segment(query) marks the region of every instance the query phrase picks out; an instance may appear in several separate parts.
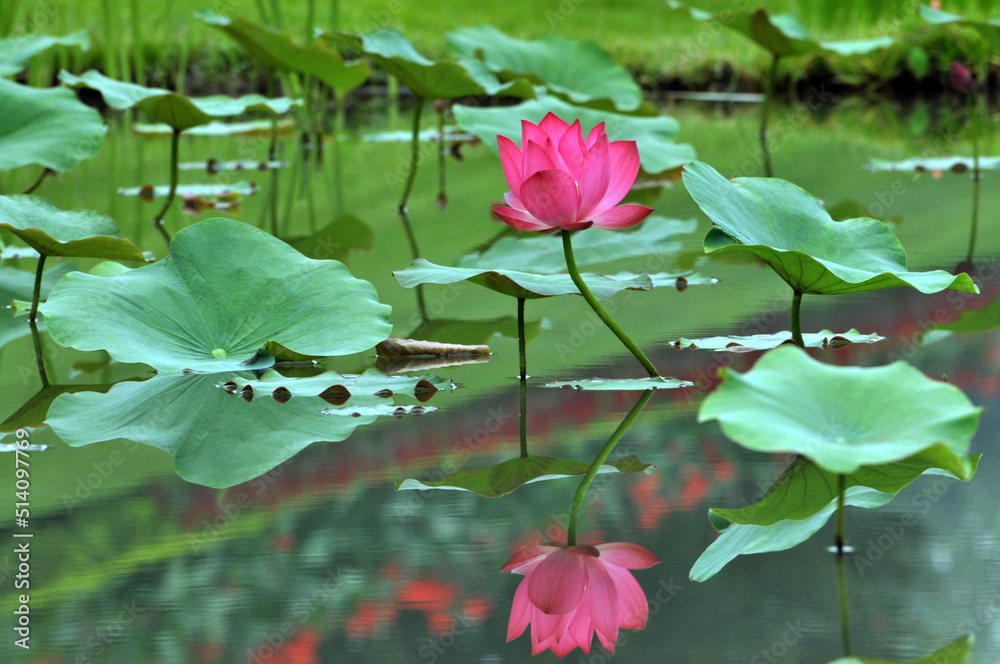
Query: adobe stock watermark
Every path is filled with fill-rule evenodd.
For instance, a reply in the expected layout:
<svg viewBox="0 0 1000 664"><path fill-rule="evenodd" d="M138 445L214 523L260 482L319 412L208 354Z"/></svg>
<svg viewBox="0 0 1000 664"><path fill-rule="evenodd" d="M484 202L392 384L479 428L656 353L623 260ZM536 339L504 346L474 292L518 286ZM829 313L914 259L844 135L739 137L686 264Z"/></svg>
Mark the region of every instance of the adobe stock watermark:
<svg viewBox="0 0 1000 664"><path fill-rule="evenodd" d="M88 664L92 662L101 662L105 661L101 655L115 642L122 637L128 627L132 625L145 610L137 605L136 599L134 599L128 602L121 602L122 609L118 614L117 618L96 629L94 633L84 641L85 650L72 661L76 664Z"/></svg>

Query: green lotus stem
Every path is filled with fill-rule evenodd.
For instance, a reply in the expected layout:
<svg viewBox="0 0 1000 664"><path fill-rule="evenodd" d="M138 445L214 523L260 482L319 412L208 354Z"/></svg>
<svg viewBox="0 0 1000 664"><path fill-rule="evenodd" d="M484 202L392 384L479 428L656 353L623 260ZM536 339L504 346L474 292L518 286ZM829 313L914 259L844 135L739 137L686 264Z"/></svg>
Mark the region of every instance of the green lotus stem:
<svg viewBox="0 0 1000 664"><path fill-rule="evenodd" d="M43 352L41 344L41 339L38 331L37 324L34 320L29 320L29 326L31 331L34 350L39 373L43 388L49 386L45 365Z"/></svg>
<svg viewBox="0 0 1000 664"><path fill-rule="evenodd" d="M445 183L446 176L445 169L446 163L445 140L445 111L443 102L437 110L438 116L439 146L438 155L439 177L439 192L438 196L439 206L446 200Z"/></svg>
<svg viewBox="0 0 1000 664"><path fill-rule="evenodd" d="M773 95L773 91L776 79L777 69L780 57L776 52L772 57L772 61L768 77L765 83L765 98L762 106L761 121L759 136L765 173L766 177L773 177L773 174L767 142L767 137L768 117Z"/></svg>
<svg viewBox="0 0 1000 664"><path fill-rule="evenodd" d="M272 13L272 19L274 23L275 27L277 27L279 31L283 29L283 22L281 18L280 4L279 0L270 0L271 7Z"/></svg>
<svg viewBox="0 0 1000 664"><path fill-rule="evenodd" d="M343 199L342 162L340 136L343 130L343 121L342 96L334 89L335 99L335 113L333 125L333 167L335 211L338 218L343 214Z"/></svg>
<svg viewBox="0 0 1000 664"><path fill-rule="evenodd" d="M115 59L116 49L116 32L114 29L113 18L115 10L109 0L102 0L102 25L106 41L103 57L103 61L105 73L109 78L116 79L118 78L117 64Z"/></svg>
<svg viewBox="0 0 1000 664"><path fill-rule="evenodd" d="M799 291L795 291L793 297L791 311L791 328L793 341L803 349L805 346L801 331L800 313L801 303L803 293Z"/></svg>
<svg viewBox="0 0 1000 664"><path fill-rule="evenodd" d="M411 152L411 163L401 200L397 209L403 213L406 209L406 204L412 188L416 173L419 160L419 140L420 122L424 101L423 99L418 97L415 103L412 125Z"/></svg>
<svg viewBox="0 0 1000 664"><path fill-rule="evenodd" d="M331 0L330 23L332 30L339 30L339 4L338 0Z"/></svg>
<svg viewBox="0 0 1000 664"><path fill-rule="evenodd" d="M171 239L169 233L165 230L163 220L175 197L177 188L179 175L178 160L179 140L181 132L179 129L173 129L171 137L170 172L170 186L166 200L164 204L154 219L152 223L163 236L168 245Z"/></svg>
<svg viewBox="0 0 1000 664"><path fill-rule="evenodd" d="M845 563L844 528L846 481L844 474L839 474L838 479L839 486L835 534L836 561L838 580L838 587L841 621L842 640L845 658L851 656L850 622L846 580L844 568Z"/></svg>
<svg viewBox="0 0 1000 664"><path fill-rule="evenodd" d="M651 377L660 377L659 373L653 364L631 339L612 318L598 301L582 278L576 265L571 242L573 232L562 230L562 236L564 253L568 271L574 283L584 298L598 316L611 331L616 335L647 371Z"/></svg>
<svg viewBox="0 0 1000 664"><path fill-rule="evenodd" d="M570 511L570 520L567 537L567 546L575 546L578 529L579 513L586 493L597 474L600 468L650 400L655 390L651 389L644 392L630 411L622 421L602 448L584 476L574 496Z"/></svg>
<svg viewBox="0 0 1000 664"><path fill-rule="evenodd" d="M527 414L526 363L526 344L524 318L525 298L517 297L517 317L518 331L520 394L520 444L522 457L528 457L526 419Z"/></svg>
<svg viewBox="0 0 1000 664"><path fill-rule="evenodd" d="M43 278L44 266L46 258L46 254L40 254L37 264L32 300L32 305L29 314L29 322L34 323L37 319L37 314L40 298L41 283Z"/></svg>
<svg viewBox="0 0 1000 664"><path fill-rule="evenodd" d="M271 184L270 209L272 234L277 238L279 233L278 226L278 194L279 182L278 169L273 167L271 175ZM270 143L268 151L268 160L272 162L276 161L277 155L277 139L278 133L276 116L272 115L271 122L271 132Z"/></svg>
<svg viewBox="0 0 1000 664"><path fill-rule="evenodd" d="M133 55L133 69L134 79L137 84L142 85L146 84L144 51L141 37L139 0L130 0L130 27Z"/></svg>
<svg viewBox="0 0 1000 664"><path fill-rule="evenodd" d="M414 260L421 256L417 243L415 235L406 213L405 208L401 207L398 210L411 249L411 253ZM418 284L415 289L419 313L423 322L428 322L422 284Z"/></svg>
<svg viewBox="0 0 1000 664"><path fill-rule="evenodd" d="M47 168L43 168L42 171L36 180L26 189L21 194L27 195L33 193L42 183L46 177L54 172Z"/></svg>
<svg viewBox="0 0 1000 664"><path fill-rule="evenodd" d="M973 164L973 190L972 215L970 239L967 255L967 262L971 262L973 257L978 228L978 215L981 173L980 168L978 139L979 123L974 104L974 95L968 94L968 110L972 132Z"/></svg>

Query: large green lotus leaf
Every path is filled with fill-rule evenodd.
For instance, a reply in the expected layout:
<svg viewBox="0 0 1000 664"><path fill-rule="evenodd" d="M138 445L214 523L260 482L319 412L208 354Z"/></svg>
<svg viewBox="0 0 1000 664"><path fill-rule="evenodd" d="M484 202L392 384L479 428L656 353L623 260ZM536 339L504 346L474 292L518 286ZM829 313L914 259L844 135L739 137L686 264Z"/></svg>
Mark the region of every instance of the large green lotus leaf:
<svg viewBox="0 0 1000 664"><path fill-rule="evenodd" d="M807 540L821 528L836 510L838 504L834 502L814 515L804 520L787 520L768 526L732 524L724 519L718 519L712 522L721 531L718 537L701 555L694 564L689 574L692 580L702 582L717 574L724 566L740 555L772 552L790 549ZM884 493L865 487L853 487L845 492L845 505L866 508L875 508L886 504L894 498L895 494Z"/></svg>
<svg viewBox="0 0 1000 664"><path fill-rule="evenodd" d="M271 357L255 357L268 340L301 354L319 356L343 355L369 349L389 335L388 306L379 303L372 285L356 278L339 261L313 261L265 232L234 220L208 219L178 232L172 241L168 257L154 264L111 277L76 274L68 275L53 290L42 309L51 335L57 343L83 350L106 350L118 361L146 363L162 371L182 370L223 371L241 368L246 362L267 366Z"/></svg>
<svg viewBox="0 0 1000 664"><path fill-rule="evenodd" d="M176 130L181 131L209 123L216 119L238 116L251 111L280 115L301 104L300 100L285 98L268 98L258 94L245 95L237 98L221 95L193 98L163 89L150 88L109 78L94 70L89 70L79 77L63 70L59 76L61 84L76 88L87 88L99 92L107 105L118 110L125 110L134 107Z"/></svg>
<svg viewBox="0 0 1000 664"><path fill-rule="evenodd" d="M55 46L68 46L77 47L84 51L88 50L90 46L89 35L84 29L61 37L31 34L8 38L0 39L0 76L4 77L15 75L26 68L31 58Z"/></svg>
<svg viewBox="0 0 1000 664"><path fill-rule="evenodd" d="M55 207L44 198L24 195L0 196L0 229L6 229L44 255L99 258L145 262L145 258L141 250L129 240L122 237L119 227L111 218L99 212L86 210L65 211Z"/></svg>
<svg viewBox="0 0 1000 664"><path fill-rule="evenodd" d="M421 99L450 99L469 96L486 95L504 95L524 98L535 96L534 87L524 79L502 84L485 64L477 60L458 61L453 59L431 60L419 54L410 42L398 31L386 27L365 35L335 31L322 33L324 37L334 42L362 52L372 58L386 71L395 77Z"/></svg>
<svg viewBox="0 0 1000 664"><path fill-rule="evenodd" d="M458 125L475 134L486 144L497 150L497 135L503 135L520 144L522 118L537 124L550 112L571 123L578 118L585 132L604 121L609 140L634 140L637 144L642 170L652 174L674 169L695 159L696 155L693 146L673 142L679 130L678 122L669 116L639 117L573 105L553 96L545 96L538 99L526 101L513 107L484 108L456 105L452 109Z"/></svg>
<svg viewBox="0 0 1000 664"><path fill-rule="evenodd" d="M695 231L697 224L695 219L679 220L655 215L648 218L635 230L618 231L592 228L573 237L574 256L578 265L590 265L614 262L637 257L659 257L662 264L666 255L679 253L682 247L681 237ZM501 266L507 269L525 270L537 273L558 273L566 270L565 257L561 240L557 235L535 234L527 238L502 237L483 250L462 256L456 265L463 268L481 268Z"/></svg>
<svg viewBox="0 0 1000 664"><path fill-rule="evenodd" d="M922 172L948 171L960 174L971 171L975 165L973 157L955 156L928 158L915 158L895 161L872 158L867 165L867 169L873 172L892 172L899 171L924 173ZM1000 156L991 157L981 156L979 160L979 170L1000 170Z"/></svg>
<svg viewBox="0 0 1000 664"><path fill-rule="evenodd" d="M458 59L480 59L503 80L507 81L525 77L574 103L582 104L602 100L610 100L620 111L634 111L642 102L642 92L629 73L598 45L587 40L572 40L553 35L547 35L536 41L525 41L511 37L491 26L483 26L461 28L447 33L449 52Z"/></svg>
<svg viewBox="0 0 1000 664"><path fill-rule="evenodd" d="M600 378L571 380L550 382L543 385L543 387L579 390L584 391L643 391L653 389L670 389L692 387L697 384L690 381L674 378L657 376L632 379L606 379Z"/></svg>
<svg viewBox="0 0 1000 664"><path fill-rule="evenodd" d="M226 391L219 385L233 378L232 374L160 374L145 382L116 384L107 394L81 393L60 396L49 408L47 423L60 438L74 447L119 438L125 438L162 449L174 456L177 473L185 480L218 488L236 485L269 471L314 441L344 441L357 427L374 422L379 416L423 413L433 409L422 407L401 407L374 395L354 395L343 405L335 406L319 397L293 397L285 401L274 398L256 398L249 401ZM295 380L283 378L286 385Z"/></svg>
<svg viewBox="0 0 1000 664"><path fill-rule="evenodd" d="M797 292L816 294L837 294L859 292L899 286L910 286L923 293L934 293L948 288L978 293L978 288L966 273L955 276L941 270L922 272L907 272L905 253L897 238L885 224L875 219L861 218L835 222L819 201L794 184L775 178L740 178L730 181L704 162L695 162L684 167L683 180L691 196L715 224L704 240L705 253L734 250L755 254L763 260Z"/></svg>
<svg viewBox="0 0 1000 664"><path fill-rule="evenodd" d="M465 281L469 281L506 295L527 299L532 299L580 293L569 274L538 274L493 268L489 269L463 268L440 266L418 258L405 269L392 273L403 287L411 288L424 284L449 284ZM634 275L626 274L615 279L592 273L583 273L582 277L597 299L607 299L624 290L650 290L653 286L649 275Z"/></svg>
<svg viewBox="0 0 1000 664"><path fill-rule="evenodd" d="M919 12L924 20L935 25L951 25L970 27L976 30L983 38L989 42L994 51L1000 48L1000 15L996 16L985 22L968 19L962 16L934 9L925 5L919 5Z"/></svg>
<svg viewBox="0 0 1000 664"><path fill-rule="evenodd" d="M723 25L742 34L773 54L780 56L792 56L824 51L840 55L857 55L867 53L890 46L894 40L889 37L861 40L822 42L810 38L797 18L788 14L771 15L765 9L747 10L725 10L716 15L672 0L667 0L667 5L674 10L685 14L698 21L718 21Z"/></svg>
<svg viewBox="0 0 1000 664"><path fill-rule="evenodd" d="M791 332L782 331L777 333L742 336L720 336L696 339L681 338L669 343L678 349L703 349L736 353L769 350L784 344L794 343ZM844 333L834 333L828 330L823 330L817 333L803 333L803 341L806 347L814 347L826 349L839 349L855 343L874 343L885 339L876 333L862 334L854 328Z"/></svg>
<svg viewBox="0 0 1000 664"><path fill-rule="evenodd" d="M224 32L234 39L256 58L274 70L296 72L321 81L341 94L345 94L361 85L370 76L370 68L365 61L345 62L340 54L317 42L305 47L298 45L286 34L251 22L239 17L231 19L209 11L195 12L195 17L207 24Z"/></svg>
<svg viewBox="0 0 1000 664"><path fill-rule="evenodd" d="M765 354L749 372L741 373L723 368L724 379L699 409L699 422L717 420L726 435L745 448L763 452L785 452L803 455L831 473L853 473L861 467L900 461L941 444L957 455L964 455L977 428L980 412L956 386L930 379L904 362L869 368L833 366L818 362L796 347L785 346Z"/></svg>
<svg viewBox="0 0 1000 664"><path fill-rule="evenodd" d="M740 509L711 508L709 512L733 523L767 526L787 519L800 520L809 518L836 500L839 493L839 476L824 470L812 461L798 456L758 502ZM845 476L845 488L862 486L893 495L928 471L937 470L966 482L973 477L980 456L959 456L944 445L937 445L902 461L872 466L863 466Z"/></svg>
<svg viewBox="0 0 1000 664"><path fill-rule="evenodd" d="M0 100L3 110L0 114L0 172L32 164L40 165L58 172L69 171L81 161L95 156L102 145L107 130L97 111L82 104L71 91L63 89L35 89L0 78Z"/></svg>
<svg viewBox="0 0 1000 664"><path fill-rule="evenodd" d="M33 295L35 273L6 266L0 266L0 305L5 308L18 301L30 302ZM30 334L30 327L25 317L15 318L10 311L0 311L0 349L11 341ZM72 263L60 263L45 271L41 282L40 295L41 301L46 298L54 285L66 274L77 269ZM38 329L44 329L44 321L38 320Z"/></svg>
<svg viewBox="0 0 1000 664"><path fill-rule="evenodd" d="M964 664L969 658L974 640L973 635L969 634L958 638L927 656L918 659L903 661L866 657L846 657L835 660L829 664Z"/></svg>
<svg viewBox="0 0 1000 664"><path fill-rule="evenodd" d="M587 474L591 464L579 461L531 455L526 457L518 457L489 468L457 471L438 481L428 481L409 479L396 482L396 490L458 490L472 492L486 497L497 498L508 494L526 484ZM652 472L653 466L640 462L636 456L632 455L603 464L598 470L598 474L609 473L620 473L631 474Z"/></svg>

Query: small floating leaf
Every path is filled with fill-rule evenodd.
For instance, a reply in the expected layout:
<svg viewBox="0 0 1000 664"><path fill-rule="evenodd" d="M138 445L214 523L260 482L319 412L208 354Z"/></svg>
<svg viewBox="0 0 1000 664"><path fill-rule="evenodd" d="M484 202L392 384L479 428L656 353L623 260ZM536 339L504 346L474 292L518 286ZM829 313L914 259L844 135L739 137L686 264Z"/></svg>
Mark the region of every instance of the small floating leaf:
<svg viewBox="0 0 1000 664"><path fill-rule="evenodd" d="M885 224L875 219L861 218L835 222L817 199L792 183L775 178L737 178L729 181L707 164L695 162L684 167L683 180L691 196L715 224L704 240L705 253L736 251L754 254L763 260L794 289L802 293L825 294L852 293L899 286L910 286L925 294L950 289L979 293L978 288L966 273L955 276L943 271L911 272L907 270L905 253L898 239Z"/></svg>
<svg viewBox="0 0 1000 664"><path fill-rule="evenodd" d="M235 183L219 184L208 183L179 185L176 189L176 195L183 197L204 197L208 199L226 200L232 201L241 196L251 196L259 192L259 187L253 182L240 181ZM168 185L155 186L145 185L141 187L119 188L117 194L130 197L137 196L148 202L167 196L170 189Z"/></svg>
<svg viewBox="0 0 1000 664"><path fill-rule="evenodd" d="M326 356L347 354L369 349L387 337L392 328L387 321L389 307L379 303L372 285L356 278L338 261L312 261L271 235L250 226L227 219L210 219L181 230L173 239L168 257L156 263L115 276L101 277L77 273L62 279L41 308L55 342L82 350L106 350L118 361L147 363L162 371L189 369L204 371L249 369L243 362L266 367L274 361L270 355L257 355L267 341L274 341L298 353ZM227 353L221 360L212 352L218 349Z"/></svg>
<svg viewBox="0 0 1000 664"><path fill-rule="evenodd" d="M0 196L0 229L6 229L39 252L48 256L101 258L145 262L143 252L130 240L123 238L118 225L109 217L99 212L84 210L65 211L55 207L44 198L22 195Z"/></svg>
<svg viewBox="0 0 1000 664"><path fill-rule="evenodd" d="M579 119L586 131L604 121L609 141L633 140L637 143L642 169L651 175L673 169L696 159L693 146L673 142L679 132L679 125L673 118L665 116L640 117L572 105L552 96L546 96L535 100L526 101L514 107L482 108L459 105L453 107L456 123L461 127L477 135L487 145L498 151L496 136L519 137L521 133L521 119L537 123L550 111L569 122Z"/></svg>
<svg viewBox="0 0 1000 664"><path fill-rule="evenodd" d="M278 388L285 390L292 397L318 397L337 400L343 398L342 404L353 395L377 396L381 393L413 395L431 393L441 390L450 391L455 388L450 380L443 379L435 375L415 376L390 376L374 368L359 375L346 375L333 371L325 372L315 376L291 378L274 371L269 371L259 379L251 379L231 378L222 385L224 389L236 391L248 387L257 392L271 393Z"/></svg>
<svg viewBox="0 0 1000 664"><path fill-rule="evenodd" d="M917 158L894 161L879 159L870 159L867 165L867 169L874 172L884 172L905 171L922 173L938 171L942 172L965 173L971 171L975 166L973 157L951 156L936 158ZM995 170L1000 169L1000 156L992 157L980 156L979 161L979 170Z"/></svg>
<svg viewBox="0 0 1000 664"><path fill-rule="evenodd" d="M412 131L381 131L369 133L362 136L362 141L376 143L408 143L412 141ZM461 131L457 126L445 126L444 131L444 143L459 142L470 142L478 139L475 135ZM422 130L418 133L418 142L438 142L442 136L440 130L433 128Z"/></svg>
<svg viewBox="0 0 1000 664"><path fill-rule="evenodd" d="M3 101L3 111L0 115L0 172L32 164L36 164L57 172L68 172L81 161L95 156L103 143L107 130L97 111L79 102L72 91L60 88L48 89L35 89L0 78L0 97Z"/></svg>
<svg viewBox="0 0 1000 664"><path fill-rule="evenodd" d="M783 344L793 343L791 332L784 331L775 333L744 336L720 336L696 339L681 338L669 343L679 349L703 349L736 353L773 349ZM834 333L828 330L823 330L817 333L802 333L806 347L817 347L827 349L838 349L856 343L874 343L885 339L876 333L863 334L853 329L843 333Z"/></svg>
<svg viewBox="0 0 1000 664"><path fill-rule="evenodd" d="M280 119L274 123L270 120L255 120L236 122L213 121L184 131L185 136L204 136L219 137L237 135L271 135L273 124L281 132L288 130L295 126L295 121L291 119ZM170 135L173 130L169 125L159 123L155 124L137 123L133 126L134 133L149 135Z"/></svg>
<svg viewBox="0 0 1000 664"><path fill-rule="evenodd" d="M835 473L853 473L860 468L903 460L942 443L956 455L966 455L981 413L957 387L926 378L920 371L902 362L871 368L830 366L812 359L802 350L787 345L765 354L746 374L725 369L722 384L701 404L699 422L717 420L725 434L743 447L762 452L791 452L814 460L822 469Z"/></svg>
<svg viewBox="0 0 1000 664"><path fill-rule="evenodd" d="M449 284L465 281L469 281L509 296L530 299L580 293L569 274L537 274L500 269L471 269L440 266L419 257L405 269L392 273L403 287L412 288L422 284ZM624 290L651 290L653 281L646 275L636 275L624 274L615 279L592 273L583 273L582 277L597 299L607 299Z"/></svg>
<svg viewBox="0 0 1000 664"><path fill-rule="evenodd" d="M694 382L679 379L663 377L648 377L633 379L602 379L598 378L550 382L543 385L543 387L596 391L628 391L654 389L672 389L696 386Z"/></svg>
<svg viewBox="0 0 1000 664"><path fill-rule="evenodd" d="M210 174L231 171L267 171L287 168L289 163L281 161L255 160L231 161L220 161L213 159L199 162L181 162L177 165L179 170L204 170Z"/></svg>
<svg viewBox="0 0 1000 664"><path fill-rule="evenodd" d="M434 489L467 491L495 499L509 493L526 484L587 474L591 463L533 455L511 459L491 468L457 471L438 481L428 481L409 479L396 482L396 490L427 490ZM597 473L621 473L630 474L652 472L653 466L642 463L632 455L603 464Z"/></svg>

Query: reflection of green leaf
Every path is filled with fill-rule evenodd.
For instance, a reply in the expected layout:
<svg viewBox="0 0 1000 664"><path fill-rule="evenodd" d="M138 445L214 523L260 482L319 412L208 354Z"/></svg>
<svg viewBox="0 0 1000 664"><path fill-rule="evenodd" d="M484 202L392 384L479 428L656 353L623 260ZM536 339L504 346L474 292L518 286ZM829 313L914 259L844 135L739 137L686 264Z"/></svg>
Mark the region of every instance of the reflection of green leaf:
<svg viewBox="0 0 1000 664"><path fill-rule="evenodd" d="M274 398L254 398L250 402L219 387L232 374L160 374L145 382L117 384L106 394L81 393L61 396L51 405L47 422L59 437L74 447L117 438L125 438L162 449L174 456L177 473L187 481L221 488L247 481L277 466L314 441L343 441L359 426L374 422L380 416L427 412L431 408L394 406L390 401L376 396L353 395L344 405L335 406L319 397L293 397L284 402ZM280 378L280 382L291 390L296 379Z"/></svg>
<svg viewBox="0 0 1000 664"><path fill-rule="evenodd" d="M792 183L775 178L739 178L729 181L707 164L696 162L685 166L683 180L691 196L715 224L704 240L705 253L736 251L752 253L763 260L795 290L802 293L825 294L851 293L900 286L910 286L924 293L934 293L948 288L978 293L978 289L966 273L956 276L941 270L922 272L907 272L905 252L895 235L879 220L863 218L834 222L818 200Z"/></svg>
<svg viewBox="0 0 1000 664"><path fill-rule="evenodd" d="M34 273L6 266L0 266L0 306L10 306L13 301L30 302L33 294L34 280ZM0 310L0 348L13 340L29 334L30 328L25 318L17 319L9 312ZM61 263L44 272L41 284L40 295L41 300L45 299L54 285L66 274L77 269L72 263ZM38 320L38 329L44 329L44 320Z"/></svg>
<svg viewBox="0 0 1000 664"><path fill-rule="evenodd" d="M968 660L974 640L973 635L969 634L952 641L928 656L912 660L902 661L865 657L846 657L835 660L829 664L962 664Z"/></svg>
<svg viewBox="0 0 1000 664"><path fill-rule="evenodd" d="M709 512L733 523L767 526L787 519L801 520L811 517L838 498L838 475L823 470L816 463L798 456L759 501L742 509L711 508ZM923 474L935 470L943 471L963 481L971 480L978 462L978 456L961 457L943 445L937 445L901 461L871 466L861 466L855 471L845 475L845 487L862 486L889 494L895 494Z"/></svg>
<svg viewBox="0 0 1000 664"><path fill-rule="evenodd" d="M307 257L317 260L333 259L343 261L351 251L364 250L370 250L374 242L374 235L370 227L352 214L345 214L332 221L329 225L309 236L289 239L287 243Z"/></svg>
<svg viewBox="0 0 1000 664"><path fill-rule="evenodd" d="M423 323L408 335L414 338L436 341L475 345L487 343L493 335L498 334L514 339L518 337L517 317L507 316L491 320L433 319ZM528 344L537 337L541 329L541 323L537 321L525 321L525 339Z"/></svg>
<svg viewBox="0 0 1000 664"><path fill-rule="evenodd" d="M93 157L99 151L107 131L97 111L82 104L71 91L63 89L35 89L0 78L0 97L3 101L3 111L0 115L0 172L31 164L35 164L60 172L69 171L81 161Z"/></svg>
<svg viewBox="0 0 1000 664"><path fill-rule="evenodd" d="M145 262L142 251L131 241L122 237L119 227L111 218L99 212L84 210L65 211L55 207L45 199L32 196L0 196L0 229L6 229L45 256L62 256L100 258Z"/></svg>
<svg viewBox="0 0 1000 664"><path fill-rule="evenodd" d="M548 274L544 275L500 269L455 268L437 265L423 259L417 259L406 268L392 273L403 287L412 288L422 284L450 284L467 280L506 295L528 299L580 293L568 274ZM653 287L649 276L624 274L615 279L592 273L584 273L582 277L598 299L607 299L624 290L649 290Z"/></svg>
<svg viewBox="0 0 1000 664"><path fill-rule="evenodd" d="M380 343L376 348L378 356L382 358L395 358L419 356L428 357L436 357L490 355L489 347L481 344L477 345L461 344L414 339L389 338Z"/></svg>
<svg viewBox="0 0 1000 664"><path fill-rule="evenodd" d="M847 56L867 53L890 46L894 40L889 37L849 41L824 42L811 39L797 18L789 14L770 15L766 9L746 10L734 10L728 9L718 14L714 14L671 0L667 0L667 4L674 10L686 14L697 21L717 21L723 25L742 34L773 54L780 56L793 56L823 51Z"/></svg>
<svg viewBox="0 0 1000 664"><path fill-rule="evenodd" d="M1000 297L997 297L985 307L981 309L966 309L955 321L948 323L935 323L928 334L932 332L971 333L990 331L1000 328Z"/></svg>
<svg viewBox="0 0 1000 664"><path fill-rule="evenodd" d="M221 95L193 98L163 89L150 88L109 78L94 70L89 70L79 77L65 71L60 72L60 80L64 85L76 88L88 88L99 92L107 105L118 110L137 108L156 120L180 131L208 123L216 119L237 116L253 110L281 115L302 102L284 97L271 99L257 94L246 95L236 98Z"/></svg>
<svg viewBox="0 0 1000 664"><path fill-rule="evenodd" d="M561 381L557 381L544 384L543 387L595 391L629 391L655 389L670 389L695 386L694 382L679 379L664 377L647 377L635 379L603 379L599 378Z"/></svg>
<svg viewBox="0 0 1000 664"><path fill-rule="evenodd" d="M395 30L384 28L368 34L361 35L345 32L325 32L322 36L337 43L362 52L374 59L381 67L422 99L452 99L461 97L483 95L506 95L518 97L534 97L534 90L530 84L522 80L511 83L500 83L484 64L475 60L461 62L450 59L434 61L419 54L413 46L402 34Z"/></svg>
<svg viewBox="0 0 1000 664"><path fill-rule="evenodd" d="M459 471L451 474L438 481L427 481L408 479L396 482L396 490L423 490L436 489L470 491L493 499L510 493L523 485L535 482L584 475L592 464L578 461L539 456L529 456L511 459L491 468ZM628 456L603 464L597 473L612 473L617 472L629 474L652 471L652 465L642 463L634 456Z"/></svg>
<svg viewBox="0 0 1000 664"><path fill-rule="evenodd" d="M335 261L313 261L265 232L230 219L210 219L181 230L172 241L168 257L154 264L111 277L72 274L62 280L41 308L55 342L82 350L107 350L117 361L143 362L163 371L190 369L206 371L234 370L253 359L255 366L270 364L271 358L254 358L266 341L274 341L304 355L342 355L369 349L388 336L391 328L386 319L390 308L379 303L372 285L354 278L345 266Z"/></svg>
<svg viewBox="0 0 1000 664"><path fill-rule="evenodd" d="M372 369L358 375L344 375L334 371L325 372L315 376L290 378L270 370L260 379L232 378L233 383L228 390L242 394L248 386L253 396L274 396L275 390L282 390L290 398L315 397L327 394L335 402L346 402L353 396L377 396L385 398L398 393L411 396L432 394L440 390L451 391L454 387L451 381L434 375L420 376L389 376L380 371Z"/></svg>
<svg viewBox="0 0 1000 664"><path fill-rule="evenodd" d="M345 94L358 87L369 77L370 69L367 63L362 61L344 62L340 54L317 42L305 47L298 45L285 34L238 17L231 19L209 11L195 12L195 17L207 24L221 30L237 41L256 58L272 69L296 72L319 80L340 94Z"/></svg>
<svg viewBox="0 0 1000 664"><path fill-rule="evenodd" d="M54 400L62 394L70 394L82 392L99 393L106 393L112 388L113 384L104 384L102 385L49 385L45 386L12 414L0 425L0 432L12 432L24 427L37 428L43 427L49 410Z"/></svg>
<svg viewBox="0 0 1000 664"><path fill-rule="evenodd" d="M32 57L56 46L70 46L77 47L84 51L88 50L90 46L89 35L84 29L61 37L30 34L14 37L0 39L0 76L6 77L16 74L25 69Z"/></svg>
<svg viewBox="0 0 1000 664"><path fill-rule="evenodd" d="M875 172L893 171L917 172L921 173L937 171L958 173L959 174L971 171L974 167L974 161L973 157L953 156L948 157L928 158L915 158L895 161L871 158L867 165L868 170ZM979 156L979 170L995 170L1000 169L1000 156L993 157Z"/></svg>
<svg viewBox="0 0 1000 664"><path fill-rule="evenodd" d="M651 269L664 266L669 254L677 253L682 249L681 237L695 231L697 224L695 219L683 220L670 219L653 214L634 230L609 230L592 228L574 237L574 255L578 265L590 265L614 262L629 258L650 257ZM553 273L566 271L566 262L561 240L558 236L547 234L536 234L527 238L501 237L484 250L466 255L458 259L457 266L463 268L489 268L501 266L507 269L524 270L536 273Z"/></svg>
<svg viewBox="0 0 1000 664"><path fill-rule="evenodd" d="M513 107L483 108L455 105L453 109L457 125L475 134L487 145L498 150L496 135L503 135L520 143L522 119L538 123L551 111L570 124L578 118L585 132L604 121L609 140L633 140L637 143L642 169L649 173L657 173L678 167L695 159L695 152L692 146L673 142L679 130L677 121L668 116L640 117L572 105L552 96L546 96L535 100L530 100Z"/></svg>
<svg viewBox="0 0 1000 664"><path fill-rule="evenodd" d="M786 330L778 333L743 336L720 336L697 339L680 338L669 343L679 349L692 349L725 350L731 352L746 352L771 349L783 344L792 343L792 334ZM855 328L843 333L834 333L828 330L823 330L817 333L803 333L803 340L806 347L839 348L856 343L873 343L885 339L876 333L868 334L859 333Z"/></svg>
<svg viewBox="0 0 1000 664"><path fill-rule="evenodd" d="M852 473L862 466L873 466L905 459L941 444L957 456L966 454L981 413L957 387L930 379L904 362L870 368L832 366L818 362L796 347L785 346L765 354L748 373L725 370L723 382L701 405L698 421L717 420L726 435L745 448L763 452L788 452L803 455L831 473Z"/></svg>
<svg viewBox="0 0 1000 664"><path fill-rule="evenodd" d="M642 92L629 73L595 43L584 40L571 40L549 34L536 41L525 41L511 37L490 26L485 25L458 29L447 33L450 54L461 59L480 59L505 82L525 77L574 103L584 104L607 99L622 111L634 111L642 102Z"/></svg>

